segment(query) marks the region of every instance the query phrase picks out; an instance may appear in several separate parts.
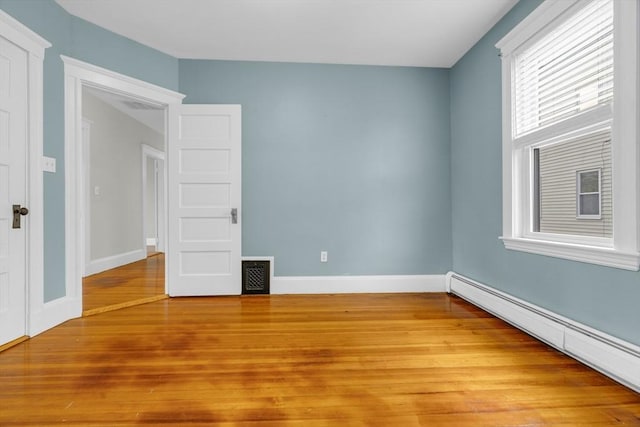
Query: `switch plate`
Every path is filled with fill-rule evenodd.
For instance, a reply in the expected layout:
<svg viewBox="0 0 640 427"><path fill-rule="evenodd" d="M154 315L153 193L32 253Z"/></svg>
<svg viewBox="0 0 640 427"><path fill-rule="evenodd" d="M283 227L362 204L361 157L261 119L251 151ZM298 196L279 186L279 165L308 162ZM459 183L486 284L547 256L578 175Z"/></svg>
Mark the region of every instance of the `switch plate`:
<svg viewBox="0 0 640 427"><path fill-rule="evenodd" d="M321 251L320 256L320 262L326 263L327 261L328 263L328 252L326 251Z"/></svg>
<svg viewBox="0 0 640 427"><path fill-rule="evenodd" d="M55 173L56 171L56 160L55 158L43 156L43 162L42 167L44 172L48 172Z"/></svg>

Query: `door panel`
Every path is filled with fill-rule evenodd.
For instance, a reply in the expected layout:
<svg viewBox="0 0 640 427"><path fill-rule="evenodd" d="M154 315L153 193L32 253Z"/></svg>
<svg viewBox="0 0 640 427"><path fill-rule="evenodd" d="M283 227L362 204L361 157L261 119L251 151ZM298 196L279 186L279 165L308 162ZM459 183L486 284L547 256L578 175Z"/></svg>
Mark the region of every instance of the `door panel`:
<svg viewBox="0 0 640 427"><path fill-rule="evenodd" d="M17 229L13 228L13 205L18 204L22 206L26 205L26 173L27 65L27 53L0 36L0 345L26 335L26 228L29 222L27 216L21 216L21 228Z"/></svg>
<svg viewBox="0 0 640 427"><path fill-rule="evenodd" d="M241 295L241 215L234 224L231 213L234 208L241 213L241 110L239 105L178 105L169 109L168 189L171 202L169 208L168 269L170 296L203 295Z"/></svg>

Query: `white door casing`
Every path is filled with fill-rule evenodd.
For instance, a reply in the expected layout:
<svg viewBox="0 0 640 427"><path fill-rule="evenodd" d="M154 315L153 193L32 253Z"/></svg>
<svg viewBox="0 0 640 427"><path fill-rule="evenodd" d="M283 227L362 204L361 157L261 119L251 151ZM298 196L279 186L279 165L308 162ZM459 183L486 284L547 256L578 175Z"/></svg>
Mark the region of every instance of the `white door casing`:
<svg viewBox="0 0 640 427"><path fill-rule="evenodd" d="M9 275L0 274L0 298L7 309L11 327L0 314L0 345L20 335L34 335L42 331L47 321L44 311L43 264L43 237L42 112L43 100L42 79L44 52L51 44L0 9L0 60L2 69L0 77L0 162L0 257L1 271ZM28 218L23 217L20 231L12 229L13 204L27 205L29 211Z"/></svg>
<svg viewBox="0 0 640 427"><path fill-rule="evenodd" d="M26 335L27 308L26 303L27 284L26 279L26 239L28 223L28 217L21 217L21 228L13 229L13 205L26 206L26 146L27 92L27 53L4 38L0 38L0 224L0 343L5 343Z"/></svg>
<svg viewBox="0 0 640 427"><path fill-rule="evenodd" d="M91 212L91 167L90 157L91 137L91 131L92 121L83 117L82 122L82 142L83 147L82 152L83 173L80 181L82 185L82 190L84 197L84 210L85 214L81 219L80 227L84 230L84 250L79 252L83 261L79 264L83 267L82 277L89 275L91 258L91 237L90 232L91 228L90 224Z"/></svg>
<svg viewBox="0 0 640 427"><path fill-rule="evenodd" d="M62 55L61 56L64 63L65 85L65 242L66 276L67 280L65 302L58 307L59 316L64 320L80 316L82 312L82 256L80 252L84 246L84 231L81 225L85 216L84 197L81 178L83 169L82 136L82 87L87 86L133 98L166 109L167 106L181 103L185 95L115 72ZM165 121L167 129L172 127Z"/></svg>
<svg viewBox="0 0 640 427"><path fill-rule="evenodd" d="M169 199L168 258L169 295L174 296L201 295L241 295L241 107L237 105L175 105L169 107L169 121L172 125L169 130L168 165L168 193Z"/></svg>

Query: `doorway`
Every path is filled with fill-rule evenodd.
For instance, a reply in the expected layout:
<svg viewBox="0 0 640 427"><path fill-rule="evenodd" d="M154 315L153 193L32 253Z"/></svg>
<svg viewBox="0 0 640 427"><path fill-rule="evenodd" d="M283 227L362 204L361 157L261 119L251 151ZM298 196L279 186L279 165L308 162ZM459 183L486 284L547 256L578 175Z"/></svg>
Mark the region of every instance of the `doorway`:
<svg viewBox="0 0 640 427"><path fill-rule="evenodd" d="M65 56L61 56L64 63L65 81L65 189L65 219L67 294L73 302L73 310L69 313L70 317L77 317L83 314L83 276L94 271L86 269L86 256L92 261L99 260L103 267L114 261L113 256L92 245L87 254L85 239L85 224L91 220L84 203L85 195L89 192L97 198L108 196L106 184L98 182L85 185L83 175L85 154L82 142L83 93L86 89L102 91L112 96L123 97L128 101L141 109L146 106L161 110L164 130L163 147L167 146L166 118L168 106L181 104L184 95ZM135 267L134 263L146 260L146 239L141 227L139 232L132 232L131 238L140 249L120 245L117 259L123 260L129 257L130 263L123 265L115 264L117 268ZM117 173L130 167L131 158L123 155L121 167L117 168ZM170 255L153 260L165 269ZM128 211L123 209L111 211L112 216L121 216L128 217ZM165 297L167 284L163 277L158 279L163 294L158 297ZM141 165L141 148L137 147L136 166ZM97 241L92 229L90 239L91 243ZM121 226L128 232L130 224L125 223ZM143 204L141 195L138 199L141 211ZM92 126L90 139L93 139L95 134ZM135 179L142 181L142 171ZM111 175L107 174L103 179L113 178L113 171ZM110 278L105 283L111 283L116 279ZM101 155L92 151L90 156ZM166 236L166 223L163 231ZM166 170L163 176L166 182Z"/></svg>
<svg viewBox="0 0 640 427"><path fill-rule="evenodd" d="M0 40L3 59L0 63L0 146L0 299L0 349L28 336L37 334L48 327L48 313L44 300L44 261L43 170L33 165L42 165L43 147L43 132L42 113L43 103L42 80L44 52L51 44L0 9ZM21 223L20 228L14 228L15 204L21 205L17 212Z"/></svg>
<svg viewBox="0 0 640 427"><path fill-rule="evenodd" d="M166 213L165 201L164 197L165 193L166 184L164 180L165 172L165 151L159 150L147 144L142 144L142 168L143 211L145 238L144 244L146 248L147 257L160 253L165 253L165 238L164 234Z"/></svg>
<svg viewBox="0 0 640 427"><path fill-rule="evenodd" d="M164 215L164 197L158 193L163 192L164 182L163 162L165 149L165 112L163 107L83 84L81 97L82 101L83 192L85 211L84 231L85 237L83 291L83 314L87 315L155 300L165 296L163 255L158 244L162 233L158 232ZM149 240L153 240L153 251L148 255L147 244Z"/></svg>

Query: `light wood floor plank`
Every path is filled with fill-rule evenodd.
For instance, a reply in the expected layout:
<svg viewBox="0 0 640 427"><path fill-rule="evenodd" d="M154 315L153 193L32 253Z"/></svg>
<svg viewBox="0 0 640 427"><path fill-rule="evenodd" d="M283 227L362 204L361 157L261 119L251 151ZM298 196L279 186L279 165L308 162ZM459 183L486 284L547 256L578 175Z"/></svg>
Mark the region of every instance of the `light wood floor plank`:
<svg viewBox="0 0 640 427"><path fill-rule="evenodd" d="M88 316L131 306L143 304L165 298L165 260L164 253L156 252L142 260L96 274L83 278L83 316Z"/></svg>
<svg viewBox="0 0 640 427"><path fill-rule="evenodd" d="M362 294L354 295L276 296L175 298L73 320L0 353L0 425L39 425L110 426L148 424L243 426L563 426L640 425L640 395L620 385L456 297L443 294Z"/></svg>

